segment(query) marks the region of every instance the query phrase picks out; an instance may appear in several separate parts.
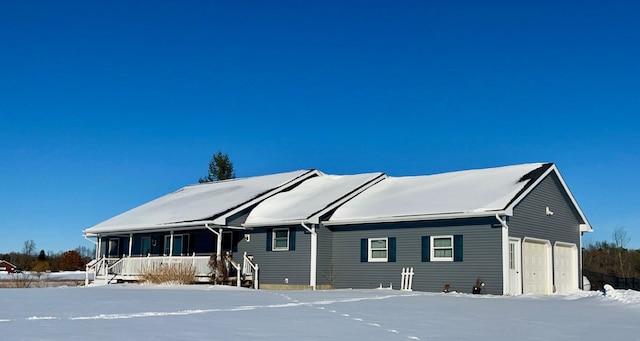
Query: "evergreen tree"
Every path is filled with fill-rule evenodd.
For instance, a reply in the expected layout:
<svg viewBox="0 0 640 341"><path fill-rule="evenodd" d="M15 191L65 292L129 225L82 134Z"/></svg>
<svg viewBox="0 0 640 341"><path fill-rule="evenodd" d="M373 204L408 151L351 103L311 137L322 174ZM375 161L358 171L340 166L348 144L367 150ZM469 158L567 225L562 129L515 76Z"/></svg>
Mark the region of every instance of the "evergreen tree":
<svg viewBox="0 0 640 341"><path fill-rule="evenodd" d="M41 250L34 265L31 270L40 273L51 269L46 254L44 250Z"/></svg>
<svg viewBox="0 0 640 341"><path fill-rule="evenodd" d="M230 160L227 154L220 151L218 151L217 154L214 154L209 164L209 170L207 175L199 179L199 183L203 183L223 180L232 179L236 177L233 167L233 164Z"/></svg>

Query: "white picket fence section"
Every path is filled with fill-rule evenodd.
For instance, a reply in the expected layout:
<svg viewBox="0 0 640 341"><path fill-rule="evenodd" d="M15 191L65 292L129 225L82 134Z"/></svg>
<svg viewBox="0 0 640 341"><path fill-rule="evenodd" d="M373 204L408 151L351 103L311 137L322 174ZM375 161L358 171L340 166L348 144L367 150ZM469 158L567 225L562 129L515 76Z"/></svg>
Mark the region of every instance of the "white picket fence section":
<svg viewBox="0 0 640 341"><path fill-rule="evenodd" d="M412 287L414 272L413 267L408 268L410 267L404 268L403 266L401 275L401 291L412 291Z"/></svg>

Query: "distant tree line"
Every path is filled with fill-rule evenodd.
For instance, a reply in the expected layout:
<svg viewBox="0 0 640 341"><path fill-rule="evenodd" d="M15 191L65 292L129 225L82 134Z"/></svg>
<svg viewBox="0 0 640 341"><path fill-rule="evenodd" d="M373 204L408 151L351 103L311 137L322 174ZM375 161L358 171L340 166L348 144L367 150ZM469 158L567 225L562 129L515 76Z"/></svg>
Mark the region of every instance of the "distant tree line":
<svg viewBox="0 0 640 341"><path fill-rule="evenodd" d="M600 241L587 244L583 251L583 269L585 270L613 276L621 278L640 278L640 250L630 250L626 248L631 239L623 228L616 228L613 233L612 237L613 241Z"/></svg>
<svg viewBox="0 0 640 341"><path fill-rule="evenodd" d="M36 255L36 243L32 240L28 240L24 242L21 252L12 252L4 254L0 254L0 259L10 262L20 270L41 272L50 271L66 271L85 270L85 265L93 259L95 255L95 249L84 246L79 246L72 250L55 252L51 251L46 252L42 249Z"/></svg>

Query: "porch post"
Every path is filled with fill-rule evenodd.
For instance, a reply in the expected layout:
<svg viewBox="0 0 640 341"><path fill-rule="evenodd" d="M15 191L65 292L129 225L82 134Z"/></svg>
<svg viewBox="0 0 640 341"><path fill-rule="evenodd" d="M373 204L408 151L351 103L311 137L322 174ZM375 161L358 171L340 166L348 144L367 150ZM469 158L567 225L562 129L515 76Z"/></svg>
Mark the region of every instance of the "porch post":
<svg viewBox="0 0 640 341"><path fill-rule="evenodd" d="M102 239L101 235L98 235L98 246L96 250L96 259L97 259L101 258L102 252Z"/></svg>
<svg viewBox="0 0 640 341"><path fill-rule="evenodd" d="M174 230L170 231L170 240L169 253L169 257L171 257L173 253L174 235Z"/></svg>
<svg viewBox="0 0 640 341"><path fill-rule="evenodd" d="M132 253L133 234L131 233L130 232L129 241L129 250L128 250L129 252L128 257L131 257Z"/></svg>
<svg viewBox="0 0 640 341"><path fill-rule="evenodd" d="M221 228L218 229L217 240L217 244L216 257L219 262L221 260L222 248L222 237L223 229Z"/></svg>

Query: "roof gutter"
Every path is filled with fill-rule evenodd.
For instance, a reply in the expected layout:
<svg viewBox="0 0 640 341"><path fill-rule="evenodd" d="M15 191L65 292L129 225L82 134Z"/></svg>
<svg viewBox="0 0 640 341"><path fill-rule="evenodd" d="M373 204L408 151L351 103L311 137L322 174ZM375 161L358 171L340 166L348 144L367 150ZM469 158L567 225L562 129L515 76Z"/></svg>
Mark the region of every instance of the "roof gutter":
<svg viewBox="0 0 640 341"><path fill-rule="evenodd" d="M254 223L246 223L242 224L242 227L249 229L260 227L271 227L275 226L294 225L303 225L303 228L305 223L312 223L308 220L292 220L290 221L274 221L270 222Z"/></svg>
<svg viewBox="0 0 640 341"><path fill-rule="evenodd" d="M441 220L465 218L471 218L492 217L498 215L511 215L503 210L497 211L469 212L423 215L401 216L355 219L335 220L330 220L322 223L326 226L341 225L366 224L373 223L396 222L416 221L435 220Z"/></svg>
<svg viewBox="0 0 640 341"><path fill-rule="evenodd" d="M201 221L186 222L165 224L159 225L132 225L119 227L119 229L113 228L98 228L97 231L88 231L93 228L89 228L83 231L83 237L94 237L100 235L139 232L155 232L166 231L172 229L187 229L197 227L202 227L207 228L208 225L217 225L211 220L203 220ZM231 226L224 226L225 229L234 229L245 230L248 228Z"/></svg>

